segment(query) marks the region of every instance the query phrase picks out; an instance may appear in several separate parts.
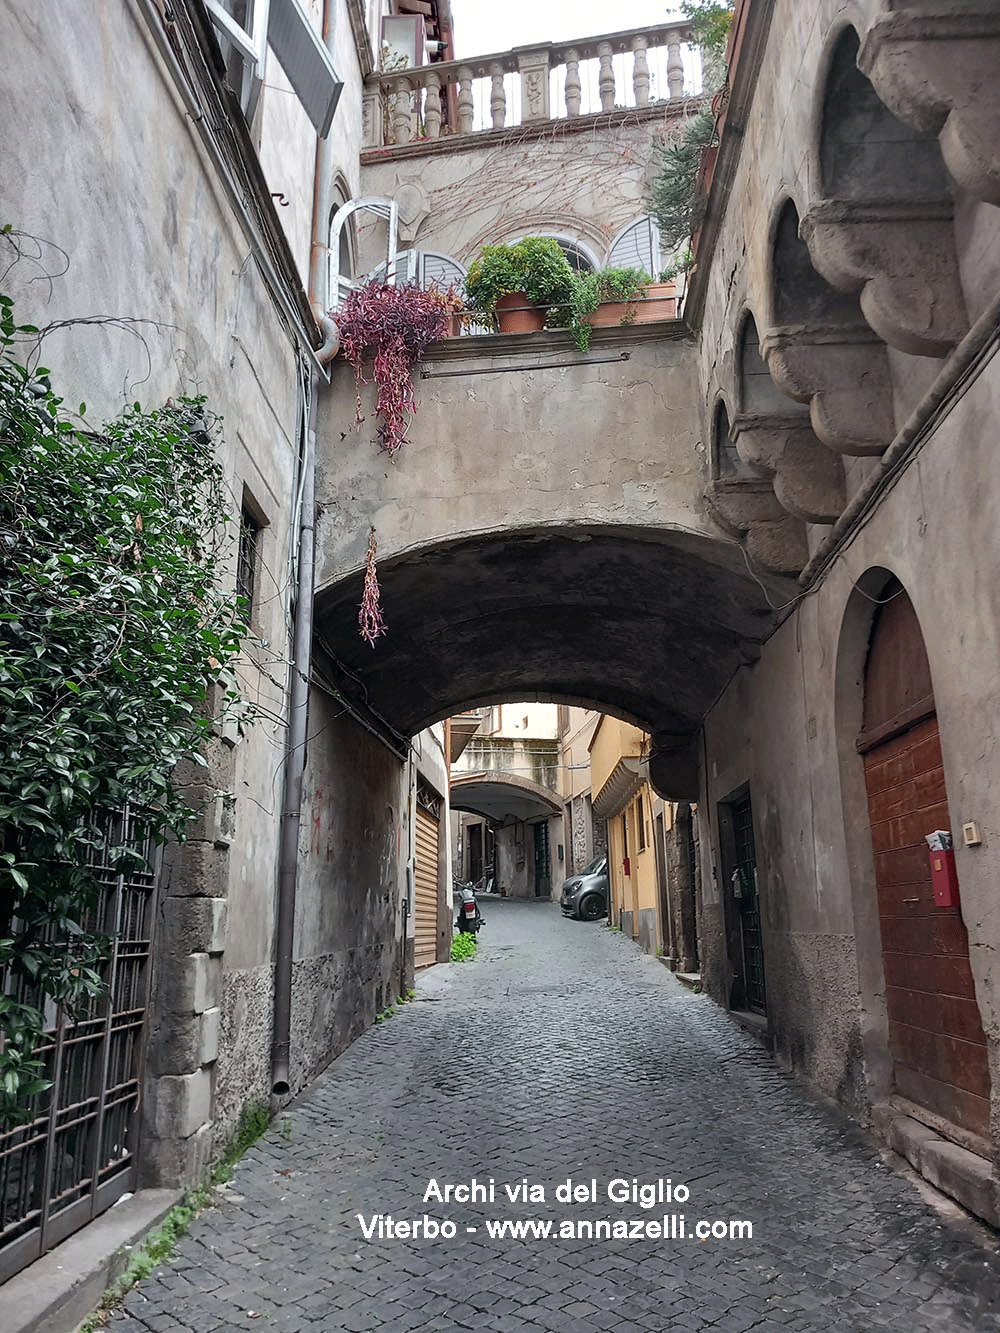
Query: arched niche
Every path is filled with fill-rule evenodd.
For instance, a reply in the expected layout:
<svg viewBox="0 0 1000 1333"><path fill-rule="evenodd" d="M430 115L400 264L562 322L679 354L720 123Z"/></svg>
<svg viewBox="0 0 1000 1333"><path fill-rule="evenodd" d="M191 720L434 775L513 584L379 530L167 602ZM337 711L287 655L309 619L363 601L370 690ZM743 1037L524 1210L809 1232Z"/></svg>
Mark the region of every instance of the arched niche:
<svg viewBox="0 0 1000 1333"><path fill-rule="evenodd" d="M857 62L860 43L856 29L847 26L836 36L830 49L818 128L818 176L823 197L802 219L801 231L816 270L840 293L857 294L866 322L887 345L914 355L944 357L965 332L968 322L960 286L953 228L953 202L937 138L902 122L882 102Z"/></svg>
<svg viewBox="0 0 1000 1333"><path fill-rule="evenodd" d="M804 524L785 510L776 497L772 478L766 471L747 463L740 456L732 431L729 414L725 401L720 394L712 411L711 438L712 475L704 493L708 509L723 530L742 543L750 559L761 568L772 573L791 575L799 573L808 559Z"/></svg>
<svg viewBox="0 0 1000 1333"><path fill-rule="evenodd" d="M800 233L798 212L793 201L787 198L778 212L771 237L771 304L774 320L763 341L762 352L773 383L787 396L807 405L814 433L823 444L843 454L876 455L884 451L896 433L892 407L892 386L885 346L865 322L856 294L837 291L816 270Z"/></svg>

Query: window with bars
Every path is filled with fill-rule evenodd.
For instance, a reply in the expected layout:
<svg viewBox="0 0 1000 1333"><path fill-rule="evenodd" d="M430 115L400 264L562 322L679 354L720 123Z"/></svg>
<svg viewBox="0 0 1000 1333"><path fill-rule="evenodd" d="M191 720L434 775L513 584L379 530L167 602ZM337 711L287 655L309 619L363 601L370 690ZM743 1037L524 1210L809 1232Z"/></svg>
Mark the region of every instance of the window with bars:
<svg viewBox="0 0 1000 1333"><path fill-rule="evenodd" d="M244 502L241 512L236 584L238 596L244 600L247 620L255 619L257 609L255 598L257 587L257 578L260 555L260 542L263 525L249 506Z"/></svg>
<svg viewBox="0 0 1000 1333"><path fill-rule="evenodd" d="M647 845L644 812L644 802L643 797L640 793L636 803L636 817L637 827L638 849L640 852L645 850Z"/></svg>

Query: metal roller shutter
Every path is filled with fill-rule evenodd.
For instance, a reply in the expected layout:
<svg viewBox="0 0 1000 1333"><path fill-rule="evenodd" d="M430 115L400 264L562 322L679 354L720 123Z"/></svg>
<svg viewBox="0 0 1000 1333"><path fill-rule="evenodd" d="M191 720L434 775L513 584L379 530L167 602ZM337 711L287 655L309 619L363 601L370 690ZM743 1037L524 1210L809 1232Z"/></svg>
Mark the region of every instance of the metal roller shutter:
<svg viewBox="0 0 1000 1333"><path fill-rule="evenodd" d="M420 968L434 964L437 960L438 910L438 820L418 805L416 816L415 901L415 967Z"/></svg>

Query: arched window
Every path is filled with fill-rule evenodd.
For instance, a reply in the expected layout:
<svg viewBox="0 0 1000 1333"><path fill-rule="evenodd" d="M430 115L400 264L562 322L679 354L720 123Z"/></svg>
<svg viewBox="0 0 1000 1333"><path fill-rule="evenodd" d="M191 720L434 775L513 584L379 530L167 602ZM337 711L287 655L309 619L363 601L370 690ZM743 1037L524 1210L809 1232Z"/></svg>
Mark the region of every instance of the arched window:
<svg viewBox="0 0 1000 1333"><path fill-rule="evenodd" d="M619 233L612 243L608 253L607 267L618 268L641 268L652 277L657 278L662 266L659 231L653 219L647 216L634 221Z"/></svg>

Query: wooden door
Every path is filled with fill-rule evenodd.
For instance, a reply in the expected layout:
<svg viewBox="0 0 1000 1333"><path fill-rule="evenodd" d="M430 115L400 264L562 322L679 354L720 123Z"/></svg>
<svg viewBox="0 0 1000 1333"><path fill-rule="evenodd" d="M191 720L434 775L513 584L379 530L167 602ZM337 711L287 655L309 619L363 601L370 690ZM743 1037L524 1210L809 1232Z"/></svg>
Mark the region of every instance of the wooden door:
<svg viewBox="0 0 1000 1333"><path fill-rule="evenodd" d="M926 652L915 610L895 579L882 595L885 600L874 625L865 674L864 728L857 744L863 756L874 857L891 1051L897 1092L959 1126L986 1136L989 1131L990 1083L986 1045L969 963L967 934L960 908L942 909L934 907L926 834L951 828L938 726Z"/></svg>

